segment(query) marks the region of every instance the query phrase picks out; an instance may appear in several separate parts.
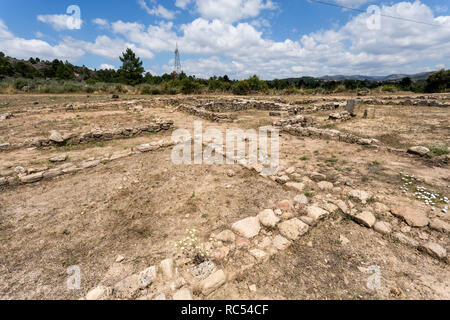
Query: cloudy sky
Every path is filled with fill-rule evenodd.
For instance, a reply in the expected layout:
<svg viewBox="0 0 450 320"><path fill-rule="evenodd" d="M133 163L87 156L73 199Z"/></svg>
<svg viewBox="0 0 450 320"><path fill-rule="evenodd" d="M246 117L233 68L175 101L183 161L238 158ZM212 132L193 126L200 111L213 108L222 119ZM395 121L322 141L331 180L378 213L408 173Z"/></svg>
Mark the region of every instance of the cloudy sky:
<svg viewBox="0 0 450 320"><path fill-rule="evenodd" d="M441 0L391 1L349 0L322 0L329 3L354 8L361 11L350 10L305 0L96 0L13 0L0 0L0 50L10 56L27 59L31 56L47 59L57 58L93 68L120 67L118 56L129 46L143 59L145 69L155 75L173 71L174 52L177 42L181 52L182 68L187 73L202 77L225 74L238 79L256 74L265 79L343 74L385 75L395 73L413 73L450 67L450 2Z"/></svg>

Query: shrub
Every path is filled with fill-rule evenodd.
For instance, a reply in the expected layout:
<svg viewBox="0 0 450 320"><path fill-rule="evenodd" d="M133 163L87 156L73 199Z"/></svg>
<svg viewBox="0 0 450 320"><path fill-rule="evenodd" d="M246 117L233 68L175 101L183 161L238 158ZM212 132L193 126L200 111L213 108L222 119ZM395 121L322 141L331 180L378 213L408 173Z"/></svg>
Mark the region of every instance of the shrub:
<svg viewBox="0 0 450 320"><path fill-rule="evenodd" d="M394 92L395 90L393 86L391 85L385 85L382 89L383 92Z"/></svg>

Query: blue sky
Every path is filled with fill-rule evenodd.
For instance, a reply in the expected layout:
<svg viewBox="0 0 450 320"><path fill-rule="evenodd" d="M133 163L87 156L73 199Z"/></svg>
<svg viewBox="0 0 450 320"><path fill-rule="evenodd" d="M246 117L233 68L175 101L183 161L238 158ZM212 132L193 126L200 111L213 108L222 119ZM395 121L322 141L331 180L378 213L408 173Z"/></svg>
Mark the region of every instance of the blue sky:
<svg viewBox="0 0 450 320"><path fill-rule="evenodd" d="M128 47L134 49L144 62L144 67L154 75L172 71L173 65L173 53L176 43L180 48L183 71L201 77L227 74L233 78L243 78L256 74L265 79L304 76L308 75L353 74L381 75L395 73L413 73L450 67L450 2L437 0L393 1L348 0L322 0L327 2L361 10L360 12L325 5L306 0L131 0L124 1L50 0L42 1L22 0L0 0L0 50L11 56L27 59L31 56L49 59L57 58L93 68L120 67L118 56ZM68 6L78 6L80 12L79 19L75 10L67 12ZM391 16L428 23L424 24L385 17ZM366 12L369 6L373 6L370 12Z"/></svg>

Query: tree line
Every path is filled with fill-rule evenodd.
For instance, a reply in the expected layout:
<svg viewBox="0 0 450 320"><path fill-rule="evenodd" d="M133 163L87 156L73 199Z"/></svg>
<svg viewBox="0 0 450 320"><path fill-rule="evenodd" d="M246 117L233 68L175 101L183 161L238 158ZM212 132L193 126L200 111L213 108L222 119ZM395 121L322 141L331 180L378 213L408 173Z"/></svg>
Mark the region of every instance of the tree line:
<svg viewBox="0 0 450 320"><path fill-rule="evenodd" d="M414 81L407 77L399 81L344 80L340 81L323 80L310 77L291 79L260 80L256 75L244 80L231 80L227 75L202 79L187 75L183 72L179 74L165 74L158 76L145 71L142 60L129 48L119 58L123 65L117 70L112 69L106 70L92 70L84 66L75 66L67 61L63 62L57 59L50 61L43 61L38 58L31 58L27 61L7 57L0 51L0 79L16 78L76 81L91 85L99 83L120 84L132 86L141 86L143 94L174 93L182 93L186 94L208 92L231 92L237 95L244 95L252 93L262 93L272 91L280 91L286 93L306 92L315 93L329 93L378 89L388 92L399 90L418 92L445 92L450 91L450 70L443 69L431 75L424 81Z"/></svg>

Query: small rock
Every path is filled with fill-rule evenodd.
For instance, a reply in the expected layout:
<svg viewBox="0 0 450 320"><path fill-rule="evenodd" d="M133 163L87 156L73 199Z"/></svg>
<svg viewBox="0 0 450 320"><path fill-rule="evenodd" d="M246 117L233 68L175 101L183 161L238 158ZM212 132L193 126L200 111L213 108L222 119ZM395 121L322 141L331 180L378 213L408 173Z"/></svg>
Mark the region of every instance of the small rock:
<svg viewBox="0 0 450 320"><path fill-rule="evenodd" d="M299 237L307 232L309 228L308 225L296 218L293 218L293 219L283 222L280 224L278 226L280 233L285 237L292 240L297 240Z"/></svg>
<svg viewBox="0 0 450 320"><path fill-rule="evenodd" d="M318 182L318 184L317 184L320 190L325 191L332 190L334 186L333 185L331 182L325 181L320 181L322 182Z"/></svg>
<svg viewBox="0 0 450 320"><path fill-rule="evenodd" d="M326 176L322 174L316 172L312 172L310 176L310 177L312 180L317 182L326 180Z"/></svg>
<svg viewBox="0 0 450 320"><path fill-rule="evenodd" d="M410 233L411 231L411 227L407 226L405 226L401 228L401 232L404 233Z"/></svg>
<svg viewBox="0 0 450 320"><path fill-rule="evenodd" d="M279 209L283 211L292 211L294 209L293 206L289 200L284 200L279 202L275 205L275 209Z"/></svg>
<svg viewBox="0 0 450 320"><path fill-rule="evenodd" d="M121 255L118 255L115 261L117 263L119 263L125 260L125 257Z"/></svg>
<svg viewBox="0 0 450 320"><path fill-rule="evenodd" d="M415 154L418 155L423 156L427 155L430 151L428 148L421 146L415 146L410 148L409 148L407 152L411 154Z"/></svg>
<svg viewBox="0 0 450 320"><path fill-rule="evenodd" d="M112 289L104 286L98 286L87 293L86 298L86 300L100 300L109 296L112 294Z"/></svg>
<svg viewBox="0 0 450 320"><path fill-rule="evenodd" d="M173 300L180 300L182 301L193 300L190 290L186 288L183 288L174 293L173 298Z"/></svg>
<svg viewBox="0 0 450 320"><path fill-rule="evenodd" d="M80 166L81 166L81 169L86 169L96 167L99 163L100 165L100 160L93 160L91 161L86 161L82 162Z"/></svg>
<svg viewBox="0 0 450 320"><path fill-rule="evenodd" d="M442 232L450 233L450 224L437 218L436 218L431 221L430 226L431 229L436 230Z"/></svg>
<svg viewBox="0 0 450 320"><path fill-rule="evenodd" d="M316 223L314 219L310 217L306 216L302 216L301 215L300 220L310 226L314 226Z"/></svg>
<svg viewBox="0 0 450 320"><path fill-rule="evenodd" d="M192 268L190 272L198 281L204 280L205 279L214 272L216 271L216 267L214 263L213 262L208 260Z"/></svg>
<svg viewBox="0 0 450 320"><path fill-rule="evenodd" d="M156 266L152 266L140 272L139 275L144 278L151 281L152 282L156 280L157 274L157 268Z"/></svg>
<svg viewBox="0 0 450 320"><path fill-rule="evenodd" d="M280 220L271 209L266 209L258 214L258 217L261 224L266 227L275 227Z"/></svg>
<svg viewBox="0 0 450 320"><path fill-rule="evenodd" d="M393 234L393 237L403 244L409 245L413 247L418 247L419 243L415 240L407 236L402 233L398 232L397 232Z"/></svg>
<svg viewBox="0 0 450 320"><path fill-rule="evenodd" d="M337 200L335 204L337 205L340 210L344 213L348 213L348 207L345 203L345 202L341 200Z"/></svg>
<svg viewBox="0 0 450 320"><path fill-rule="evenodd" d="M166 300L166 297L164 293L162 293L158 295L152 300Z"/></svg>
<svg viewBox="0 0 450 320"><path fill-rule="evenodd" d="M298 192L303 192L305 188L305 184L304 183L292 182L288 182L287 184L286 182L286 187L287 187Z"/></svg>
<svg viewBox="0 0 450 320"><path fill-rule="evenodd" d="M256 285L253 284L249 286L249 290L252 292L256 292L257 290L257 289Z"/></svg>
<svg viewBox="0 0 450 320"><path fill-rule="evenodd" d="M20 182L25 184L32 183L42 180L44 173L45 172L39 172L37 173L24 176L20 176L19 178Z"/></svg>
<svg viewBox="0 0 450 320"><path fill-rule="evenodd" d="M438 244L433 242L429 242L419 248L422 250L429 254L429 255L438 259L443 259L446 257L447 253L445 248Z"/></svg>
<svg viewBox="0 0 450 320"><path fill-rule="evenodd" d="M373 196L372 193L366 191L354 189L349 192L348 195L351 198L359 201L363 204L367 203Z"/></svg>
<svg viewBox="0 0 450 320"><path fill-rule="evenodd" d="M310 206L306 208L307 216L311 218L315 221L317 221L323 218L329 214L326 210L323 209L316 206Z"/></svg>
<svg viewBox="0 0 450 320"><path fill-rule="evenodd" d="M254 237L259 234L261 228L260 226L259 219L256 217L248 217L233 224L232 226L232 230L242 236L249 239Z"/></svg>
<svg viewBox="0 0 450 320"><path fill-rule="evenodd" d="M282 236L280 235L276 235L273 241L273 245L276 249L280 250L284 250L288 248L291 244L291 242Z"/></svg>
<svg viewBox="0 0 450 320"><path fill-rule="evenodd" d="M228 247L224 246L221 247L213 251L215 252L212 253L212 257L214 261L219 262L226 258L230 250Z"/></svg>
<svg viewBox="0 0 450 320"><path fill-rule="evenodd" d="M258 249L251 249L253 250L249 250L249 253L258 260L262 260L266 258L267 257L267 253L265 251Z"/></svg>
<svg viewBox="0 0 450 320"><path fill-rule="evenodd" d="M275 181L280 184L285 184L291 179L286 175L282 175L284 176L276 177Z"/></svg>
<svg viewBox="0 0 450 320"><path fill-rule="evenodd" d="M220 241L233 243L235 240L235 234L230 230L225 230L214 236L212 237Z"/></svg>
<svg viewBox="0 0 450 320"><path fill-rule="evenodd" d="M64 142L64 138L63 137L58 131L54 130L53 129L50 133L50 135L49 140L57 143L61 143Z"/></svg>
<svg viewBox="0 0 450 320"><path fill-rule="evenodd" d="M328 202L320 205L322 208L330 213L334 213L338 211L339 209L339 207L331 203Z"/></svg>
<svg viewBox="0 0 450 320"><path fill-rule="evenodd" d="M57 156L49 159L50 162L63 162L67 160L67 155L59 155L61 156Z"/></svg>
<svg viewBox="0 0 450 320"><path fill-rule="evenodd" d="M377 221L374 225L373 227L375 231L380 233L383 234L390 234L392 230L390 224L386 222L382 221Z"/></svg>
<svg viewBox="0 0 450 320"><path fill-rule="evenodd" d="M365 211L358 214L354 217L357 222L369 228L373 228L371 227L375 224L376 220L375 216L370 212L369 211Z"/></svg>
<svg viewBox="0 0 450 320"><path fill-rule="evenodd" d="M205 279L201 281L200 285L202 292L204 295L208 295L222 286L226 281L226 276L223 270L218 270Z"/></svg>
<svg viewBox="0 0 450 320"><path fill-rule="evenodd" d="M249 239L238 236L236 236L235 244L237 249L241 249L248 248L250 247L250 243Z"/></svg>
<svg viewBox="0 0 450 320"><path fill-rule="evenodd" d="M169 258L164 260L160 262L160 268L164 277L169 280L173 278L175 274L174 266L174 262L173 259Z"/></svg>
<svg viewBox="0 0 450 320"><path fill-rule="evenodd" d="M307 197L303 194L295 196L293 200L295 204L305 205L309 202Z"/></svg>
<svg viewBox="0 0 450 320"><path fill-rule="evenodd" d="M152 280L148 278L140 276L141 275L134 274L117 283L114 287L114 294L119 298L126 298L124 299L136 298L136 294L137 294L139 290L147 288L152 282Z"/></svg>
<svg viewBox="0 0 450 320"><path fill-rule="evenodd" d="M389 207L382 203L378 202L377 201L374 205L374 210L376 214L383 215L387 215L390 211Z"/></svg>
<svg viewBox="0 0 450 320"><path fill-rule="evenodd" d="M344 236L342 235L340 235L340 240L341 244L345 246L346 245L350 242L350 240Z"/></svg>

